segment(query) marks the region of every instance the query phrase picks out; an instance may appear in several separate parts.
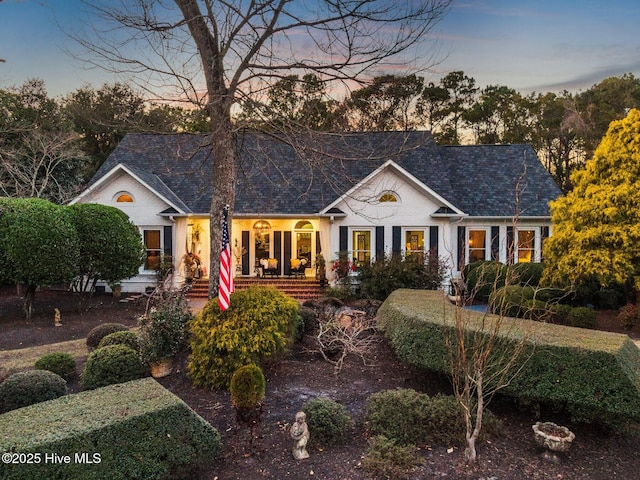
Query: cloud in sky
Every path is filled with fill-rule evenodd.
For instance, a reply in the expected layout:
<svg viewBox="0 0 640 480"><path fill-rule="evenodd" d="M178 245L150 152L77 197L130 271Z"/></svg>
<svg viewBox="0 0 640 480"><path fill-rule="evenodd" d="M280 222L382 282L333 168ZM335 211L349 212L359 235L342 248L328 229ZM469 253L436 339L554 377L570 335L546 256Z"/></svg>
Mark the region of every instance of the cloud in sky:
<svg viewBox="0 0 640 480"><path fill-rule="evenodd" d="M418 58L428 58L435 52L441 60L432 70L430 81L436 81L451 71L462 70L482 87L489 85L505 85L525 93L532 91L553 91L585 89L607 77L631 73L640 78L640 35L636 32L640 20L640 4L635 0L610 0L606 2L591 0L462 0L454 2L451 11L434 29L427 40L436 40L437 48L432 41L425 42L427 51L412 53ZM80 0L52 1L29 1L5 0L0 3L0 55L7 63L0 63L0 88L23 83L26 79L36 77L44 79L51 95L60 95L73 91L88 82L96 87L115 80L99 70L88 70L64 53L68 40L56 24L72 17L80 6Z"/></svg>

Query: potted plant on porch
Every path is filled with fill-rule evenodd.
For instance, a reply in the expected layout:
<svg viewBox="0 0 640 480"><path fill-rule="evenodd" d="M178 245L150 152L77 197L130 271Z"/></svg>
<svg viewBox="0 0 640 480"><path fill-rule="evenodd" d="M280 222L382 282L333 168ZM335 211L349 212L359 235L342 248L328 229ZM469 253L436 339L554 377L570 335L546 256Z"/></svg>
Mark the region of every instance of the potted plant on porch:
<svg viewBox="0 0 640 480"><path fill-rule="evenodd" d="M192 314L188 307L185 297L179 292L170 291L163 294L158 307L153 307L144 315L139 318L139 333L140 355L142 362L150 366L152 375L157 378L170 374L172 370L172 360L184 344L187 322L192 319Z"/></svg>

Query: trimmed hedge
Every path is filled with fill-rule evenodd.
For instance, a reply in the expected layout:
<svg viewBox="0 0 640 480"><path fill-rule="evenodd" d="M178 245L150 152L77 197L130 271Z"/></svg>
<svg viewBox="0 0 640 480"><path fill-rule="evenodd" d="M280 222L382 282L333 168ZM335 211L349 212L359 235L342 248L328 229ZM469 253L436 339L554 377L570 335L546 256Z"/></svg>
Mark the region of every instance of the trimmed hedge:
<svg viewBox="0 0 640 480"><path fill-rule="evenodd" d="M74 480L131 479L135 478L146 479L189 478L189 472L206 462L210 462L220 449L220 436L217 430L194 412L181 400L152 379L144 379L72 395L13 411L0 416L0 431L5 432L0 439L0 452L12 452L20 454L39 454L41 462L27 465L3 464L2 478L7 480L58 479ZM46 453L55 453L59 456L70 456L70 464L45 462ZM75 454L85 454L93 463L79 462Z"/></svg>
<svg viewBox="0 0 640 480"><path fill-rule="evenodd" d="M529 358L516 378L502 392L527 402L537 402L566 410L574 420L614 426L631 421L640 421L640 349L625 335L508 318L503 320L503 326L512 335L501 340L507 343L521 332L532 332L535 343L523 358ZM449 373L448 355L444 340L445 319L452 325L456 307L443 300L441 292L398 290L387 299L378 311L378 328L383 331L400 358L425 369ZM471 321L479 325L484 315L468 310Z"/></svg>

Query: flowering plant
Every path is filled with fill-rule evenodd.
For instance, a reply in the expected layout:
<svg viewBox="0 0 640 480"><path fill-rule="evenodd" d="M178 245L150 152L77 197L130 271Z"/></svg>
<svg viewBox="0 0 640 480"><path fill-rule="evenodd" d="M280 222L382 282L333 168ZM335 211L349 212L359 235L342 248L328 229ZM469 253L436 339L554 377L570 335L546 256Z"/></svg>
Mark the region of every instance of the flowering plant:
<svg viewBox="0 0 640 480"><path fill-rule="evenodd" d="M332 268L338 278L346 277L351 272L356 272L356 264L347 257L340 254L339 260L334 261Z"/></svg>

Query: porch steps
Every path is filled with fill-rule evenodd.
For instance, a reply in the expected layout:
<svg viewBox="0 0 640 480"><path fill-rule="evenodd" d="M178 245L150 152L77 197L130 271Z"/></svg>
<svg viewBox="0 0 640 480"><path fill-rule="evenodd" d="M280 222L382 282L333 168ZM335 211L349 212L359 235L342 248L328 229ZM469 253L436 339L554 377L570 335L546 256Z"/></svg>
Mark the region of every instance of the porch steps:
<svg viewBox="0 0 640 480"><path fill-rule="evenodd" d="M297 300L301 301L318 298L323 295L317 280L313 279L306 279L290 278L286 277L274 278L240 277L234 278L235 291L239 291L248 288L253 285L272 286L289 296ZM187 298L206 298L208 295L208 278L202 278L193 283L187 294Z"/></svg>

